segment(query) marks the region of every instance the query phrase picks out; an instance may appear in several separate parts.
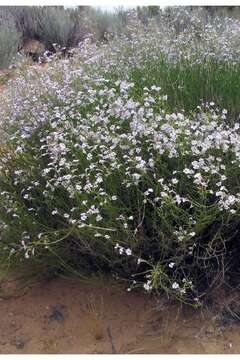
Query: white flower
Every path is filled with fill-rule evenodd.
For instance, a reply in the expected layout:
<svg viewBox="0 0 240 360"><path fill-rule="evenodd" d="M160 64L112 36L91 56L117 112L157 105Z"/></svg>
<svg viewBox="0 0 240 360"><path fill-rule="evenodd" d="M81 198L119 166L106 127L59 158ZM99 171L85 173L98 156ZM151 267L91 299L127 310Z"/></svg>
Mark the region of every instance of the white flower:
<svg viewBox="0 0 240 360"><path fill-rule="evenodd" d="M81 216L80 216L82 221L85 221L87 219L87 215L84 213L82 213Z"/></svg>
<svg viewBox="0 0 240 360"><path fill-rule="evenodd" d="M149 292L149 290L150 292L152 288L151 284L151 280L148 280L147 283L144 283L143 286L145 290Z"/></svg>
<svg viewBox="0 0 240 360"><path fill-rule="evenodd" d="M179 289L179 284L176 282L175 281L172 285L172 289L177 290L175 289Z"/></svg>
<svg viewBox="0 0 240 360"><path fill-rule="evenodd" d="M19 145L16 149L17 154L18 153L22 153L23 152L23 148L20 146Z"/></svg>
<svg viewBox="0 0 240 360"><path fill-rule="evenodd" d="M168 266L171 268L172 268L176 265L175 264L174 262L170 262Z"/></svg>
<svg viewBox="0 0 240 360"><path fill-rule="evenodd" d="M98 214L96 218L97 223L98 222L102 220L103 219L101 215Z"/></svg>
<svg viewBox="0 0 240 360"><path fill-rule="evenodd" d="M186 175L194 173L191 171L193 170L191 170L187 168L186 167L183 171L183 173L187 174Z"/></svg>
<svg viewBox="0 0 240 360"><path fill-rule="evenodd" d="M130 256L131 254L132 256L132 250L129 248L128 247L125 251L126 255Z"/></svg>

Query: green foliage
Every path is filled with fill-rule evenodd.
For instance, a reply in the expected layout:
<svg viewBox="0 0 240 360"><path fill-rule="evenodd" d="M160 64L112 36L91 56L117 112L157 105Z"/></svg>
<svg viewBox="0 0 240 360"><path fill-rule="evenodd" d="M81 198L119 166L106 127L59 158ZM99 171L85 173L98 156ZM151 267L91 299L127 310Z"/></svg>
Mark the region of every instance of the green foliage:
<svg viewBox="0 0 240 360"><path fill-rule="evenodd" d="M183 108L186 112L190 112L199 105L200 99L204 102L211 100L215 102L219 107L229 109L229 120L235 121L240 113L240 105L239 101L240 88L240 84L238 80L240 77L240 65L222 64L216 61L209 61L198 64L192 64L191 60L178 62L173 64L163 58L155 61L147 61L140 69L133 69L131 79L138 82L143 86L149 86L154 82L161 85L164 93L169 94L169 111L181 111Z"/></svg>
<svg viewBox="0 0 240 360"><path fill-rule="evenodd" d="M108 272L129 281L131 288L141 286L148 291L162 291L183 301L198 305L209 289L224 284L235 286L238 281L240 247L238 241L240 206L240 177L239 74L239 50L238 37L239 23L232 20L224 24L219 20L209 25L184 9L173 9L172 19L166 20L168 13L156 15L162 17L163 23L149 21L148 26L143 25L136 13L130 13L130 20L121 12L121 22L129 21L125 34L108 39L108 43L96 43L86 40L73 58L62 61L52 61L44 72L35 69L12 81L10 89L1 96L0 121L1 140L0 157L0 263L2 269L17 268L22 264L52 272L66 271L85 276L95 272ZM62 29L61 16L53 21L55 29L60 29L62 45L68 44L69 34L72 30L69 18L77 14L69 10L66 28ZM99 18L99 41L106 31L112 33L107 14Z"/></svg>

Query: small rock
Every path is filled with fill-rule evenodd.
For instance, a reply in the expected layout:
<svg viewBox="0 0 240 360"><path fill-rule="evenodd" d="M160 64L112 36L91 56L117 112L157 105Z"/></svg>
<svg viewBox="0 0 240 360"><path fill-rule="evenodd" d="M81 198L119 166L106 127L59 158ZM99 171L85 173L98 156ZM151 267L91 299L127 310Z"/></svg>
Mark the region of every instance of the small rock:
<svg viewBox="0 0 240 360"><path fill-rule="evenodd" d="M15 341L15 345L17 349L23 349L25 345L25 343L23 339L16 339Z"/></svg>
<svg viewBox="0 0 240 360"><path fill-rule="evenodd" d="M53 321L57 321L61 322L64 321L64 316L63 312L64 308L64 305L58 304L60 305L56 305L52 306L52 311L49 317L49 318L51 321L55 320Z"/></svg>
<svg viewBox="0 0 240 360"><path fill-rule="evenodd" d="M210 325L211 326L208 326L206 330L206 334L213 334L215 330L215 328L214 327Z"/></svg>

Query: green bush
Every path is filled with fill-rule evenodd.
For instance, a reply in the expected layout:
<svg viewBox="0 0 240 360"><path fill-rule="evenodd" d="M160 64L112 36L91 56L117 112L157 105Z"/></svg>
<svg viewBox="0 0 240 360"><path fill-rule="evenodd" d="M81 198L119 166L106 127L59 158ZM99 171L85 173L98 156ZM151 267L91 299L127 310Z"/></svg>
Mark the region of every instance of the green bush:
<svg viewBox="0 0 240 360"><path fill-rule="evenodd" d="M183 301L199 304L208 291L219 285L238 286L240 246L238 241L240 206L240 189L239 185L240 163L239 86L237 82L239 71L238 21L217 22L200 27L200 41L193 33L197 26L193 19L186 32L176 35L176 29L168 23L143 25L133 15L126 31L128 37L123 35L100 45L86 40L72 59L50 63L46 72L34 70L12 81L1 97L0 118L1 145L0 152L0 245L1 269L14 268L21 264L56 271L72 271L84 276L101 271L129 281L129 289L140 286L147 291L162 291Z"/></svg>
<svg viewBox="0 0 240 360"><path fill-rule="evenodd" d="M146 290L155 289L164 291L185 301L198 300L217 279L221 282L224 272L228 277L235 265L234 258L239 251L236 237L239 224L239 159L238 155L239 133L237 125L230 128L222 123L227 111L218 112L212 104L193 113L190 118L181 113L166 113L167 104L165 96L159 95L159 89L155 86L148 90L124 81L84 85L69 89L66 83L51 83L55 91L59 92L61 100L55 96L38 104L39 108L24 115L24 126L15 128L10 148L4 150L1 159L2 170L0 179L2 232L1 237L1 256L16 263L30 258L51 268L55 257L59 259L58 268L75 270L85 274L94 271L114 272L121 276L135 279L133 287L143 282ZM145 105L150 101L154 103L153 108ZM38 121L38 111L42 117Z"/></svg>

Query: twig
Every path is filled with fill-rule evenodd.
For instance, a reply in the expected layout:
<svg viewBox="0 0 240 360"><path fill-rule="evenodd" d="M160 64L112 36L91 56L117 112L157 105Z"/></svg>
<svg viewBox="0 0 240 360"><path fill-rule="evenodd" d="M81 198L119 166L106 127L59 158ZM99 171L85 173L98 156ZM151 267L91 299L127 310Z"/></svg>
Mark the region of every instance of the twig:
<svg viewBox="0 0 240 360"><path fill-rule="evenodd" d="M107 332L111 345L112 349L112 353L116 354L117 352L117 351L114 345L111 331L110 326L107 327Z"/></svg>

